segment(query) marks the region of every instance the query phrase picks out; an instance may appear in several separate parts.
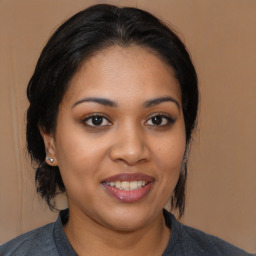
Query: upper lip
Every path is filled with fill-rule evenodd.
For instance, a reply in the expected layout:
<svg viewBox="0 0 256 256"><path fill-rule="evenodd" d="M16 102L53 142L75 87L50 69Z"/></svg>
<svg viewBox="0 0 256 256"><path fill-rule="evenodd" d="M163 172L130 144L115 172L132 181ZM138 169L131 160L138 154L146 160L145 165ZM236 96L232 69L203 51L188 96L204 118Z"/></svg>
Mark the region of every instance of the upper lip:
<svg viewBox="0 0 256 256"><path fill-rule="evenodd" d="M102 183L108 182L125 181L140 181L153 182L154 180L155 179L151 176L141 173L121 173L109 177L103 180Z"/></svg>

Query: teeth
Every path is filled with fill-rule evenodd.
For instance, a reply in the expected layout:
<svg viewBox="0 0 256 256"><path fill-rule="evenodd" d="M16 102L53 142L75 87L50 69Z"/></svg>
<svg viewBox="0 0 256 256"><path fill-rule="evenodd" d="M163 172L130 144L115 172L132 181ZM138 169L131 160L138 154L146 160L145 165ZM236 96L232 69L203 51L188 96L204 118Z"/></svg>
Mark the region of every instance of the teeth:
<svg viewBox="0 0 256 256"><path fill-rule="evenodd" d="M138 182L137 181L133 181L131 182L130 183L130 190L134 190L138 188Z"/></svg>
<svg viewBox="0 0 256 256"><path fill-rule="evenodd" d="M121 184L121 186L124 190L129 191L130 190L130 186L129 182L125 181L122 181Z"/></svg>
<svg viewBox="0 0 256 256"><path fill-rule="evenodd" d="M142 180L140 181L130 181L132 182L126 181L122 181L110 182L106 182L107 185L113 187L115 187L119 189L127 191L131 191L136 190L146 185L147 183L147 182Z"/></svg>
<svg viewBox="0 0 256 256"><path fill-rule="evenodd" d="M121 182L119 181L115 182L113 182L115 187L119 188L120 186L121 188Z"/></svg>

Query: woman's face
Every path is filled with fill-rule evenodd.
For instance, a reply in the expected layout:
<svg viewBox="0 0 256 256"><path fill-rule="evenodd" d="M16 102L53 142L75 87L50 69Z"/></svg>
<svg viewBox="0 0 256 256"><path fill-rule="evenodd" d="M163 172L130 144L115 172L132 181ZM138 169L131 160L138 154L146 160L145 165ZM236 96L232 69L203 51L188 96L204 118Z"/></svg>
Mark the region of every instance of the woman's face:
<svg viewBox="0 0 256 256"><path fill-rule="evenodd" d="M54 158L54 164L58 165L66 188L71 217L72 214L115 230L133 230L147 225L159 217L165 204L169 200L178 180L182 161L185 149L185 128L182 110L181 93L179 84L174 75L173 69L164 62L152 51L137 46L125 47L114 46L99 52L84 63L73 78L67 91L59 107L56 130L54 138L49 135L44 135L49 155Z"/></svg>

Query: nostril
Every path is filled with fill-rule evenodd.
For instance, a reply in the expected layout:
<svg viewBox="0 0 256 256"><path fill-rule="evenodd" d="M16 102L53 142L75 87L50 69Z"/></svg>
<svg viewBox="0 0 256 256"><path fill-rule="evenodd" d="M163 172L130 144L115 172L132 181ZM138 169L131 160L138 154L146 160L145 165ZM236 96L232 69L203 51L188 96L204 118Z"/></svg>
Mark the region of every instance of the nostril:
<svg viewBox="0 0 256 256"><path fill-rule="evenodd" d="M136 144L126 143L113 146L110 150L110 158L114 161L119 161L124 162L128 165L134 165L149 160L149 151L146 146L141 144L137 142Z"/></svg>

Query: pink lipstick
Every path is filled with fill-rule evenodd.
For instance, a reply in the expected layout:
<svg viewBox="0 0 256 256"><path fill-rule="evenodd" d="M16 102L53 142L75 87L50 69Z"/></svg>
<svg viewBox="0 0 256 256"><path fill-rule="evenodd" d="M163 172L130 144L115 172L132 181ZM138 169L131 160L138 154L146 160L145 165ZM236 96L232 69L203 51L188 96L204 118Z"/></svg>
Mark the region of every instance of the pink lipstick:
<svg viewBox="0 0 256 256"><path fill-rule="evenodd" d="M154 180L154 178L150 176L146 175L142 173L124 173L120 174L109 177L102 182L102 184L108 193L120 201L125 202L135 202L142 199L143 198L148 194L153 184Z"/></svg>

